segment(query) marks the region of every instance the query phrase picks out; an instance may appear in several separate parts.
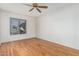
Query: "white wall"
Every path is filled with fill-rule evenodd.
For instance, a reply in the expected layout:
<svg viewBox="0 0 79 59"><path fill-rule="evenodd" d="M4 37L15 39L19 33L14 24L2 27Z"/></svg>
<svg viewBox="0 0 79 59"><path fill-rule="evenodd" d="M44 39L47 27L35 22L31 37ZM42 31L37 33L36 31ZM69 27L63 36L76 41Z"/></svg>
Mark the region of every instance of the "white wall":
<svg viewBox="0 0 79 59"><path fill-rule="evenodd" d="M35 18L31 17L18 14L6 11L1 11L0 16L0 22L1 28L0 26L1 32L1 37L0 41L3 42L13 41L27 38L35 37ZM27 22L26 29L27 33L25 34L11 35L10 34L10 17L18 18L22 19L26 19L27 20L26 24Z"/></svg>
<svg viewBox="0 0 79 59"><path fill-rule="evenodd" d="M61 8L57 10L54 12L52 12L52 8L50 12L49 10L47 13L40 17L39 18L37 22L38 22L38 26L37 30L38 34L37 32L37 37L48 40L53 42L57 42L57 43L61 44L74 48L79 49L79 5L77 6L73 6L75 5L71 6L67 6L63 8Z"/></svg>
<svg viewBox="0 0 79 59"><path fill-rule="evenodd" d="M0 41L1 41L1 19L0 19ZM0 12L0 14L2 13ZM1 17L0 17L1 18Z"/></svg>

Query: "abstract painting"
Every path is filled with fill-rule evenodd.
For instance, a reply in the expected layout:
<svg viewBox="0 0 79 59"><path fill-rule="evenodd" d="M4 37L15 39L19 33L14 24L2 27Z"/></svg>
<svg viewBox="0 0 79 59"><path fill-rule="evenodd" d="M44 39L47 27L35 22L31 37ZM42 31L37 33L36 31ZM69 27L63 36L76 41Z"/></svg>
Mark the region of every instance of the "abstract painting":
<svg viewBox="0 0 79 59"><path fill-rule="evenodd" d="M26 34L26 20L22 19L14 18L10 17L10 33L11 35L20 34Z"/></svg>

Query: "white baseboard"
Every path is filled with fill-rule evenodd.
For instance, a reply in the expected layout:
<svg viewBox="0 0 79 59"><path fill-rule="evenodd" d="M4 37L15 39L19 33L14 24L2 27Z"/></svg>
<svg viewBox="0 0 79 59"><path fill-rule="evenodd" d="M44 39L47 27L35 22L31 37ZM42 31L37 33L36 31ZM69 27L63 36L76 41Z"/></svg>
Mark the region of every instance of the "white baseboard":
<svg viewBox="0 0 79 59"><path fill-rule="evenodd" d="M39 37L37 37L37 38L45 40L56 43L60 45L61 45L74 49L79 50L79 48L77 48L73 46L68 45L63 43L57 42L59 41L50 40L45 38Z"/></svg>

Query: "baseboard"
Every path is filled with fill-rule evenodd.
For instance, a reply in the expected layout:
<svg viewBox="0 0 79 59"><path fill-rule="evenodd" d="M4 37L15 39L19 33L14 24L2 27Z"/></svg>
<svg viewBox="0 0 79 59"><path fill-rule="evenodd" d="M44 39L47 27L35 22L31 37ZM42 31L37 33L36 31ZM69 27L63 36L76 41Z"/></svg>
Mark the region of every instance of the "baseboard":
<svg viewBox="0 0 79 59"><path fill-rule="evenodd" d="M72 47L61 43L55 41L45 40L47 39L37 37L37 39L43 40L53 43L66 47L72 49L74 49L79 51L79 49L77 48Z"/></svg>
<svg viewBox="0 0 79 59"><path fill-rule="evenodd" d="M34 39L43 40L48 41L52 43L53 43L66 47L77 50L79 50L79 49L77 49L73 47L68 46L64 44L62 44L58 42L47 40L43 38L35 37L31 37L29 38L23 39L12 41L0 43L0 46L5 43L14 42L23 40L27 40L31 39L29 40Z"/></svg>
<svg viewBox="0 0 79 59"><path fill-rule="evenodd" d="M24 40L33 39L37 39L37 37L31 37L27 38L16 40L4 42L1 43L1 45L5 43L14 42Z"/></svg>

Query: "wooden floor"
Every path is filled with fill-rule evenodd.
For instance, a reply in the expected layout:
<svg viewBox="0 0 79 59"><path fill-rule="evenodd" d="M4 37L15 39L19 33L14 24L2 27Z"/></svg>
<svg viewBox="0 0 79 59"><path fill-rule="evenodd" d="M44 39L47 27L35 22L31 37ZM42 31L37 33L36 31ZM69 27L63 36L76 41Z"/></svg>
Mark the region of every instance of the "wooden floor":
<svg viewBox="0 0 79 59"><path fill-rule="evenodd" d="M77 50L63 46L55 43L43 40L39 39L35 39L33 38L31 39L25 40L21 40L13 42L3 43L1 47L0 48L0 55L3 56L79 56L79 50Z"/></svg>

